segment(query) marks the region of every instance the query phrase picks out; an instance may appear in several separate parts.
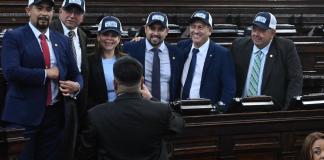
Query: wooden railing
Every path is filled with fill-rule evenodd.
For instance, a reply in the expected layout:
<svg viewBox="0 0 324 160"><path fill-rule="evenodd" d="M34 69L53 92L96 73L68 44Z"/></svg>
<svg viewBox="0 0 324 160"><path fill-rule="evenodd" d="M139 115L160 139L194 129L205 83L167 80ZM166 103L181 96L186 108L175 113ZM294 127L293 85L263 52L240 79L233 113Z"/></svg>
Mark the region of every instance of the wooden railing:
<svg viewBox="0 0 324 160"><path fill-rule="evenodd" d="M173 160L213 160L217 159L222 160L256 160L260 159L271 160L291 160L296 159L299 155L300 149L306 135L314 131L324 131L322 123L324 119L324 109L320 110L310 110L288 111L269 112L247 113L225 114L198 116L185 117L186 125L184 132L178 136L174 137L170 140L173 144L174 152Z"/></svg>

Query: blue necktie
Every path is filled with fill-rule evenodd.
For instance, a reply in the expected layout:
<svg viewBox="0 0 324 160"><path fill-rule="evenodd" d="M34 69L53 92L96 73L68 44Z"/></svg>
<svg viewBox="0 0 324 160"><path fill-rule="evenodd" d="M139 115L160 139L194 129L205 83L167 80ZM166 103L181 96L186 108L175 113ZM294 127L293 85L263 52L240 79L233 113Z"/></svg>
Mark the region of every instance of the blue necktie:
<svg viewBox="0 0 324 160"><path fill-rule="evenodd" d="M185 83L183 88L182 95L182 99L186 99L189 98L190 90L192 83L194 73L197 59L197 54L199 51L199 49L193 48L192 51L192 56L190 64L187 75Z"/></svg>
<svg viewBox="0 0 324 160"><path fill-rule="evenodd" d="M154 54L153 58L152 75L152 86L151 88L152 96L160 100L161 96L160 97L161 92L160 85L161 87L160 80L160 59L158 54L160 51L159 49L155 48L151 49L151 50Z"/></svg>

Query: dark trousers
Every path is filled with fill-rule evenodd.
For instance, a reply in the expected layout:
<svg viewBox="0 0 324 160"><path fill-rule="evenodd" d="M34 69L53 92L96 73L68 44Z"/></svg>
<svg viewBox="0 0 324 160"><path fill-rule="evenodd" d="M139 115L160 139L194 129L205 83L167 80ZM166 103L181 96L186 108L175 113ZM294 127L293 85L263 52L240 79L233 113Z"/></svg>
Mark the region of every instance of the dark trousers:
<svg viewBox="0 0 324 160"><path fill-rule="evenodd" d="M19 124L9 123L8 122L7 127L12 128L25 128L24 136L29 139L26 143L18 159L21 160L58 160L58 152L60 141L62 141L62 132L64 124L64 112L63 103L56 103L55 105L46 107L46 110L44 116L40 125L36 126L28 126Z"/></svg>

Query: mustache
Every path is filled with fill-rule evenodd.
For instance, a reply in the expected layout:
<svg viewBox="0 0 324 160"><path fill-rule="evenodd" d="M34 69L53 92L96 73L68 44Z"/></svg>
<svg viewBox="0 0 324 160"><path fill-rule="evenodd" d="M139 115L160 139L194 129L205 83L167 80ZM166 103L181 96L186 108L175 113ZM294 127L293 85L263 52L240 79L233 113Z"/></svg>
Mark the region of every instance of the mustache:
<svg viewBox="0 0 324 160"><path fill-rule="evenodd" d="M49 21L49 17L38 17L38 20Z"/></svg>

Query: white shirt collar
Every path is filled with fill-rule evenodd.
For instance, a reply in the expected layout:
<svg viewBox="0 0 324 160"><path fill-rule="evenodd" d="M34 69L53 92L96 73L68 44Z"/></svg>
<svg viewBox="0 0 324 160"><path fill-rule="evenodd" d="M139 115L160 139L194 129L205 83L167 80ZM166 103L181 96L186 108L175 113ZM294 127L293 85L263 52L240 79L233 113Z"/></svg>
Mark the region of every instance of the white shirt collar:
<svg viewBox="0 0 324 160"><path fill-rule="evenodd" d="M270 46L272 42L272 39L269 44L263 48L261 49L260 49L255 45L254 44L252 53L255 53L259 51L260 50L263 52L261 53L267 54L270 48Z"/></svg>
<svg viewBox="0 0 324 160"><path fill-rule="evenodd" d="M64 25L62 21L60 21L63 27L64 35L66 35L67 36L70 31L74 31L76 36L77 36L77 31L78 27L74 28L76 29L71 30L69 29Z"/></svg>
<svg viewBox="0 0 324 160"><path fill-rule="evenodd" d="M199 53L197 54L204 53L202 54L207 54L210 42L210 41L209 37L208 39L203 45L196 49L199 49ZM194 45L195 44L192 44L191 51L192 53L192 49L195 48Z"/></svg>
<svg viewBox="0 0 324 160"><path fill-rule="evenodd" d="M33 25L30 21L29 23L28 23L36 38L39 39L39 37L42 33L34 26ZM45 33L45 35L48 41L49 39L50 41L49 33L49 29L47 29Z"/></svg>
<svg viewBox="0 0 324 160"><path fill-rule="evenodd" d="M154 48L146 38L145 40L146 46L146 50L149 51ZM166 46L164 42L165 41L163 41L160 46L159 48L161 52L166 48Z"/></svg>

